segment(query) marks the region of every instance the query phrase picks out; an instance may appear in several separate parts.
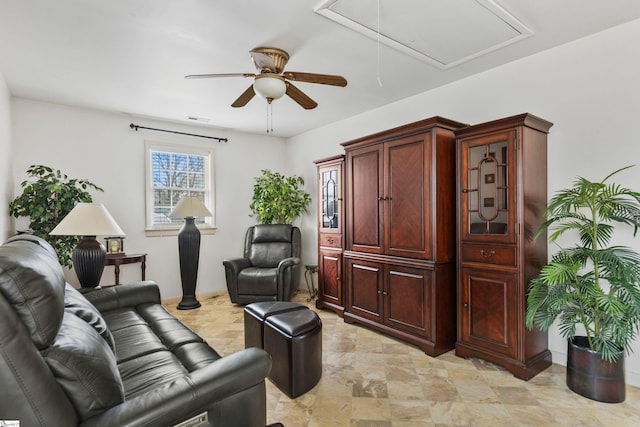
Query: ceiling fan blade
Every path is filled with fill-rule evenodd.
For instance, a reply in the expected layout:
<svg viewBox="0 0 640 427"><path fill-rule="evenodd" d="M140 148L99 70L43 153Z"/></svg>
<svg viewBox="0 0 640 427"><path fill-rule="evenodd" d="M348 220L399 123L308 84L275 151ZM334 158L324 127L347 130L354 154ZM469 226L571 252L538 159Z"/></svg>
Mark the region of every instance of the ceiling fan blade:
<svg viewBox="0 0 640 427"><path fill-rule="evenodd" d="M344 87L347 86L347 81L344 77L336 75L332 75L312 73L298 72L287 71L283 73L283 78L293 81L314 83L321 84Z"/></svg>
<svg viewBox="0 0 640 427"><path fill-rule="evenodd" d="M252 84L230 105L233 107L242 107L246 105L255 95L255 92Z"/></svg>
<svg viewBox="0 0 640 427"><path fill-rule="evenodd" d="M186 75L185 78L187 79L208 78L231 77L255 77L255 74L247 73L225 73L221 74L206 74Z"/></svg>
<svg viewBox="0 0 640 427"><path fill-rule="evenodd" d="M305 109L311 109L315 108L318 104L292 84L290 82L286 82L287 89L286 90L286 94L290 97L301 106Z"/></svg>

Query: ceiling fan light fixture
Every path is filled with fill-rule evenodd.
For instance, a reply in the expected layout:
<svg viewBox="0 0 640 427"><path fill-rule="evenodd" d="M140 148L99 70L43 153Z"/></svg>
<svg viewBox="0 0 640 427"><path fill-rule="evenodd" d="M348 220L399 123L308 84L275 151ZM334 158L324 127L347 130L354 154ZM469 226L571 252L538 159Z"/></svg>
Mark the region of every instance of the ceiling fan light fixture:
<svg viewBox="0 0 640 427"><path fill-rule="evenodd" d="M286 92L286 84L284 78L277 74L266 73L262 74L255 75L255 79L253 86L255 93L269 101L281 98Z"/></svg>

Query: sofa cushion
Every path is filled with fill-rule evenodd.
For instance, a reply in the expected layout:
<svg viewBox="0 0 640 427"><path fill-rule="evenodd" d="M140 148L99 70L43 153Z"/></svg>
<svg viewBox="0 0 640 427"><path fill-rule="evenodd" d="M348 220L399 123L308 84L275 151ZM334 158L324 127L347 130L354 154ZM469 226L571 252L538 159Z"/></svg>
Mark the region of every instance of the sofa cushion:
<svg viewBox="0 0 640 427"><path fill-rule="evenodd" d="M192 372L205 367L222 357L219 354L205 342L202 343L191 343L185 344L177 348L173 352L185 368L190 372Z"/></svg>
<svg viewBox="0 0 640 427"><path fill-rule="evenodd" d="M139 314L136 310L136 307L124 307L118 309L102 312L102 315L105 320L110 331L114 334L119 330L138 325L147 325L147 323Z"/></svg>
<svg viewBox="0 0 640 427"><path fill-rule="evenodd" d="M113 337L105 321L99 311L78 291L69 284L67 283L65 287L65 293L64 297L65 307L65 311L72 313L86 322L96 330L105 340L115 354L115 345Z"/></svg>
<svg viewBox="0 0 640 427"><path fill-rule="evenodd" d="M118 364L150 353L160 351L166 351L167 348L149 326L150 325L137 325L113 331L113 335L116 342L117 356Z"/></svg>
<svg viewBox="0 0 640 427"><path fill-rule="evenodd" d="M51 246L44 240L34 236L16 236L0 247L0 292L10 303L29 332L34 343L38 349L42 349L49 345L55 337L62 320L64 309L64 292L65 280L63 271Z"/></svg>
<svg viewBox="0 0 640 427"><path fill-rule="evenodd" d="M157 351L119 364L118 368L121 374L122 379L127 400L150 389L156 388L162 384L174 381L185 376L189 373L178 360L174 354L169 351Z"/></svg>
<svg viewBox="0 0 640 427"><path fill-rule="evenodd" d="M70 313L65 313L59 332L51 346L41 352L58 382L74 405L81 419L85 419L98 414L124 401L124 389L113 352L106 342L95 329L81 319Z"/></svg>

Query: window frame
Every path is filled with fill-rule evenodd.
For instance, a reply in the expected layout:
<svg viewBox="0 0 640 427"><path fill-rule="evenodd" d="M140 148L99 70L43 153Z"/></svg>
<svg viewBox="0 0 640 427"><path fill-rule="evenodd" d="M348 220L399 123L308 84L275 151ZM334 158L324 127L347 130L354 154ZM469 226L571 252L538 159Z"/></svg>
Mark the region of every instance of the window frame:
<svg viewBox="0 0 640 427"><path fill-rule="evenodd" d="M177 235L183 224L182 220L170 223L161 224L153 222L154 214L154 197L152 152L157 151L180 154L204 156L205 160L205 164L204 168L205 176L204 180L205 186L205 205L213 215L205 218L203 223L198 223L198 227L202 234L211 234L216 230L215 221L215 180L214 182L215 160L214 151L213 147L202 145L187 145L147 140L145 143L145 234L150 237L155 236L170 236Z"/></svg>

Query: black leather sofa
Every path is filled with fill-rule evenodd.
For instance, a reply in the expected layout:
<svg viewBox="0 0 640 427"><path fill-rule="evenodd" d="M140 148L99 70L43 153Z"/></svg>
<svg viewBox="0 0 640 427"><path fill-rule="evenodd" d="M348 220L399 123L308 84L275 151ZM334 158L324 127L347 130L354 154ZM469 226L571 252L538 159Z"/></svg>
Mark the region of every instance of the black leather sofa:
<svg viewBox="0 0 640 427"><path fill-rule="evenodd" d="M264 426L266 422L266 400L265 379L272 365L269 355L261 349L251 348L223 357L162 307L157 284L148 281L102 289L82 294L66 283L55 252L47 242L34 236L21 235L11 238L0 249L0 420L20 420L20 427L43 426L205 426Z"/></svg>

